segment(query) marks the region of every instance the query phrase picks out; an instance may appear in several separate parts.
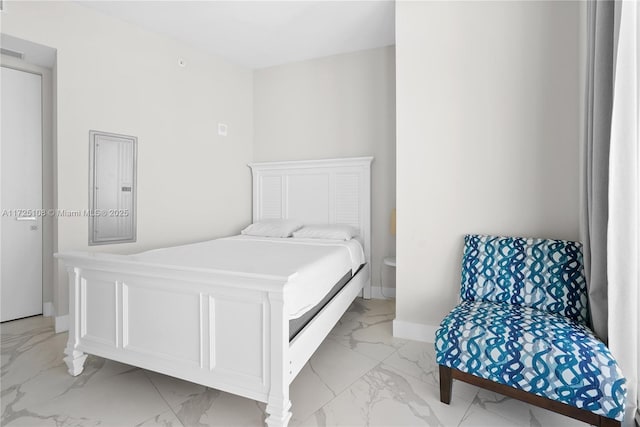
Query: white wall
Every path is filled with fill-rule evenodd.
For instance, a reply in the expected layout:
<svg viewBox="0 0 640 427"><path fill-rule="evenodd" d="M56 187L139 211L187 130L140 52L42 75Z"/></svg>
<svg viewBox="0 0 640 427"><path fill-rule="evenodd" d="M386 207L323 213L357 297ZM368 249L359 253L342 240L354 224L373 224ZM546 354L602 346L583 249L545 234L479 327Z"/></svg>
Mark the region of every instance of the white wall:
<svg viewBox="0 0 640 427"><path fill-rule="evenodd" d="M90 129L138 136L138 239L137 243L88 247L87 218L59 218L57 230L58 251L83 250L129 253L150 248L206 239L234 233L251 220L250 170L245 165L252 160L252 71L232 64L160 35L142 30L122 21L98 13L74 2L5 2L5 10L0 16L3 33L57 49L56 87L57 99L57 208L77 210L88 208L88 137ZM61 272L55 298L58 315L67 312L67 290L65 273ZM216 135L217 122L229 124L229 136L225 138ZM188 65L182 69L176 62L182 56Z"/></svg>
<svg viewBox="0 0 640 427"><path fill-rule="evenodd" d="M459 291L462 238L465 233L485 233L578 239L578 179L580 111L579 58L580 2L420 2L398 1L396 5L397 127L397 196L398 218L397 253L397 310L394 332L400 336L433 340L433 333L442 318L456 304Z"/></svg>
<svg viewBox="0 0 640 427"><path fill-rule="evenodd" d="M375 159L372 167L372 259L373 287L380 285L380 268L383 257L395 254L395 239L390 233L390 212L395 205L395 51L393 47L385 47L260 69L254 72L254 160L259 161L314 159L373 155ZM395 271L385 268L382 273L384 286L393 286ZM391 289L384 292L390 296Z"/></svg>

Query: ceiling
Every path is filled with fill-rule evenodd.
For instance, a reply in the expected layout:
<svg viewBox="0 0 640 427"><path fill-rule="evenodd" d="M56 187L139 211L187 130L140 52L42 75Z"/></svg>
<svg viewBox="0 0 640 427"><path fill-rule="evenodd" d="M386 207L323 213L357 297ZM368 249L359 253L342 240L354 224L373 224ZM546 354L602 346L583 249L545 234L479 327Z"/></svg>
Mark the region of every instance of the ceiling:
<svg viewBox="0 0 640 427"><path fill-rule="evenodd" d="M82 1L82 4L149 30L163 34L250 68L262 68L291 62L395 44L395 8L393 0L369 1L175 1Z"/></svg>

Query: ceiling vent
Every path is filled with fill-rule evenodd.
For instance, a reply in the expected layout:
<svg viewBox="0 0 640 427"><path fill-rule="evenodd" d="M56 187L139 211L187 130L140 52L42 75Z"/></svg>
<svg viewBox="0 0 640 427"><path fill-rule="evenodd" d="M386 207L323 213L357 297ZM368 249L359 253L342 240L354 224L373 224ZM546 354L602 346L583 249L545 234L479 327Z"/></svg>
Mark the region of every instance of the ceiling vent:
<svg viewBox="0 0 640 427"><path fill-rule="evenodd" d="M24 58L24 54L23 53L4 48L0 48L0 54L9 56L14 57L19 59L23 59Z"/></svg>

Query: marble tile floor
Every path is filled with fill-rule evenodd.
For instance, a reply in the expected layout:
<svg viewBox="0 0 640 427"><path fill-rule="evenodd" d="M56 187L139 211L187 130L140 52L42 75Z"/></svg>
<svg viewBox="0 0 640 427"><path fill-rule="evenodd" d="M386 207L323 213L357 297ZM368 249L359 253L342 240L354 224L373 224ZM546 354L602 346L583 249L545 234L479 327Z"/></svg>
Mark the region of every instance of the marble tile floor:
<svg viewBox="0 0 640 427"><path fill-rule="evenodd" d="M440 403L438 393L438 374L435 362L433 345L392 338L391 323L394 317L394 301L357 299L291 385L292 426L540 426L586 426L580 422L459 382L455 382L451 406ZM0 324L1 346L1 426L187 426L262 426L265 415L265 404L149 371L92 356L87 359L84 372L75 378L67 374L62 352L67 338L66 333L54 334L51 318L35 317Z"/></svg>

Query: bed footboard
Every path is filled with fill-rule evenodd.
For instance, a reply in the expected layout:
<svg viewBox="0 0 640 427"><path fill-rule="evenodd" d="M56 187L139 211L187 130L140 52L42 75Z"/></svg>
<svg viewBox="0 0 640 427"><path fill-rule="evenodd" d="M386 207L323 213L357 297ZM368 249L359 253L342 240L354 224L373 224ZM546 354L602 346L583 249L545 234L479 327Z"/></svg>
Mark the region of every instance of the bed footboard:
<svg viewBox="0 0 640 427"><path fill-rule="evenodd" d="M288 318L284 310L282 290L286 278L244 276L144 265L99 257L95 255L84 257L62 257L68 266L70 290L70 328L65 360L71 375L80 375L86 354L92 354L151 370L264 402L269 402L269 393L279 381L273 375L288 378L279 366L288 360Z"/></svg>
<svg viewBox="0 0 640 427"><path fill-rule="evenodd" d="M289 322L283 291L287 277L262 276L144 264L131 261L125 256L101 254L74 253L58 255L66 264L69 277L69 336L64 359L72 376L81 374L87 355L91 354L161 373L266 403L269 416L266 421L269 426L286 426L291 416L288 386L369 280L369 267L362 268L354 277L293 340L289 343Z"/></svg>

